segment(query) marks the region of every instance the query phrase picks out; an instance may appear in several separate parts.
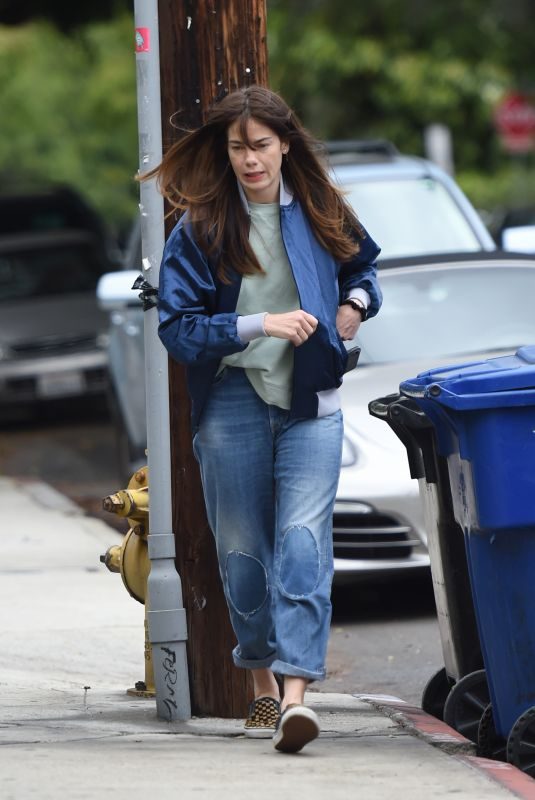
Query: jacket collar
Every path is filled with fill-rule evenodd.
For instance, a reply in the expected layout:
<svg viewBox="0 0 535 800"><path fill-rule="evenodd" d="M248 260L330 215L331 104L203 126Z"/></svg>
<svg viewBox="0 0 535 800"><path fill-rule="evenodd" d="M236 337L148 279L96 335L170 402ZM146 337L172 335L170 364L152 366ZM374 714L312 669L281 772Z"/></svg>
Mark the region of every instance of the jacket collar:
<svg viewBox="0 0 535 800"><path fill-rule="evenodd" d="M289 206L293 199L293 196L286 184L285 184L281 175L279 194L279 202L280 206ZM237 180L238 189L241 200L248 215L249 215L249 204L244 190L240 182Z"/></svg>

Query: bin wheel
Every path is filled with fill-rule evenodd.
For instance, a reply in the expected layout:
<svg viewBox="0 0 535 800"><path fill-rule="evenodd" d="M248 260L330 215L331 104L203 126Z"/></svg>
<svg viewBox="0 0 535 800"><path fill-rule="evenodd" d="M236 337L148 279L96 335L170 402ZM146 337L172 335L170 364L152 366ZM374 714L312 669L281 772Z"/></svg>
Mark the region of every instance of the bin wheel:
<svg viewBox="0 0 535 800"><path fill-rule="evenodd" d="M448 676L445 668L442 668L431 677L425 687L422 696L422 709L427 713L441 720L443 719L443 715L445 702L454 682Z"/></svg>
<svg viewBox="0 0 535 800"><path fill-rule="evenodd" d="M535 707L531 707L518 718L513 727L507 740L507 761L532 777L535 777Z"/></svg>
<svg viewBox="0 0 535 800"><path fill-rule="evenodd" d="M481 717L478 728L477 747L477 755L495 760L506 761L506 741L497 732L495 727L491 703L485 709Z"/></svg>
<svg viewBox="0 0 535 800"><path fill-rule="evenodd" d="M445 722L471 741L477 743L479 723L483 713L490 702L489 692L485 670L478 670L462 677L451 690L445 702L443 718Z"/></svg>

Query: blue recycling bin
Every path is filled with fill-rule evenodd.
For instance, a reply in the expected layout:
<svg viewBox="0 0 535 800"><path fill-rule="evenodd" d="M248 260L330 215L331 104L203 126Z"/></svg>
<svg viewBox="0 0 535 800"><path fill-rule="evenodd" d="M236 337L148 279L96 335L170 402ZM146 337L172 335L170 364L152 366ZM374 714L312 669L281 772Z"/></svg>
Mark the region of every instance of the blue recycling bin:
<svg viewBox="0 0 535 800"><path fill-rule="evenodd" d="M402 383L399 392L415 401L435 426L438 452L447 460L454 515L464 532L470 581L492 706L493 725L497 736L507 740L507 759L535 775L535 758L530 755L531 742L535 739L535 346L526 346L512 355L428 371Z"/></svg>

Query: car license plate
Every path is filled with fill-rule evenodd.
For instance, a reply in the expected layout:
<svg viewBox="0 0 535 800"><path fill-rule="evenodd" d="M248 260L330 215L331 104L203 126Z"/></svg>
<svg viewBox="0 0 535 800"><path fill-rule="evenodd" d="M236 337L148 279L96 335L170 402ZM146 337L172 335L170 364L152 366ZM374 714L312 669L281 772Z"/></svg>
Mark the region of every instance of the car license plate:
<svg viewBox="0 0 535 800"><path fill-rule="evenodd" d="M77 371L64 372L58 372L46 374L39 377L38 386L38 392L39 396L47 398L74 395L83 393L85 387L85 383L83 374Z"/></svg>

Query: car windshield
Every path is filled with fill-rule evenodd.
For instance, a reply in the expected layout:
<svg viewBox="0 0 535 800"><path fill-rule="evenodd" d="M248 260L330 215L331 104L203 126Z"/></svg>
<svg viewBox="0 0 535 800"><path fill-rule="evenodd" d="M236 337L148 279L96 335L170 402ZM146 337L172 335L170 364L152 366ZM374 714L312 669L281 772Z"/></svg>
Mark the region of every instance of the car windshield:
<svg viewBox="0 0 535 800"><path fill-rule="evenodd" d="M494 265L476 266L450 265L417 269L409 267L384 270L379 277L384 297L383 305L378 316L367 321L359 330L358 342L362 349L360 364L382 363L470 354L482 351L515 349L519 346L535 342L535 316L533 312L533 298L535 294L535 267L505 266L499 262ZM503 309L508 297L514 299L514 314L503 313Z"/></svg>
<svg viewBox="0 0 535 800"><path fill-rule="evenodd" d="M481 244L461 210L444 186L430 177L414 179L380 180L361 181L342 185L347 199L371 234L377 236L382 250L381 257L399 257L444 252L469 252L481 250Z"/></svg>
<svg viewBox="0 0 535 800"><path fill-rule="evenodd" d="M103 273L104 267L100 262L93 248L88 243L78 244L71 243L25 250L21 249L10 252L0 252L0 302L79 292L95 291L99 275Z"/></svg>

